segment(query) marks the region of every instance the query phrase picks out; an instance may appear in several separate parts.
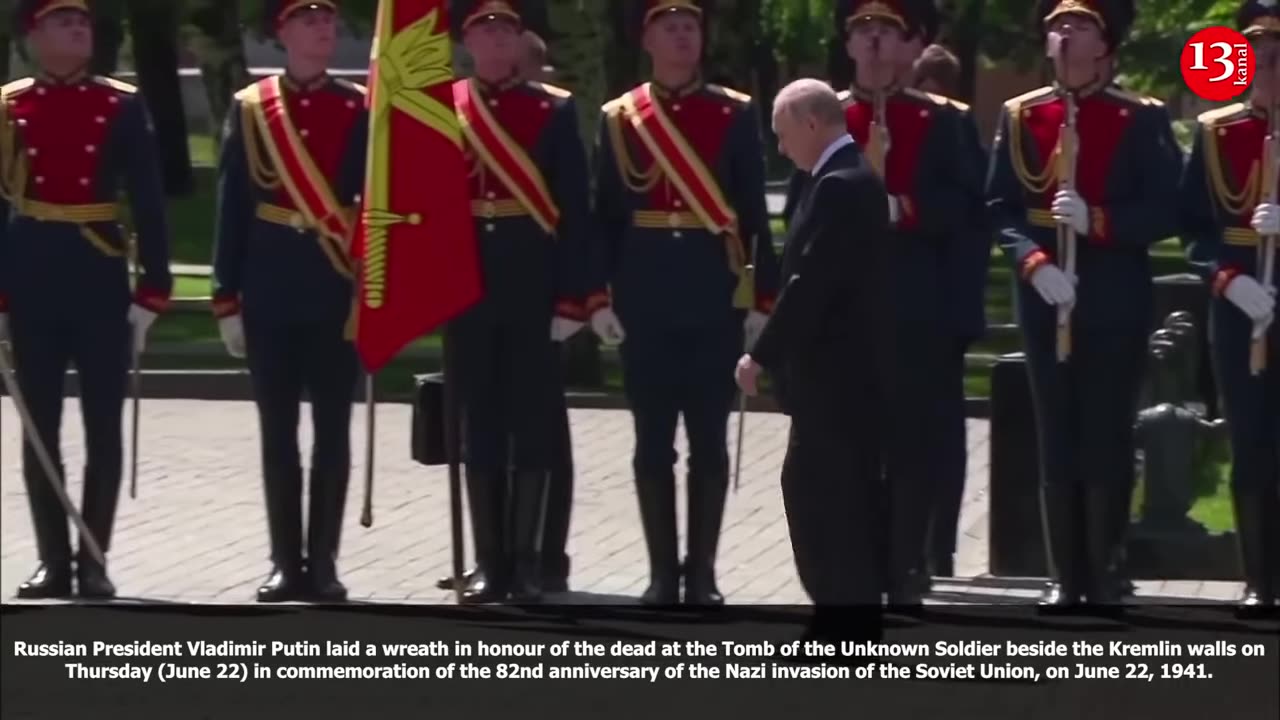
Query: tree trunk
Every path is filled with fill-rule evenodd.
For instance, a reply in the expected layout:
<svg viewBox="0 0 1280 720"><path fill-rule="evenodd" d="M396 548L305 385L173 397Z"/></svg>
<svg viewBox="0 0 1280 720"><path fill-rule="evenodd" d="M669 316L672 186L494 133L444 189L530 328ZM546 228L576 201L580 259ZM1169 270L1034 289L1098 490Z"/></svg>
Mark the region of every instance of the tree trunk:
<svg viewBox="0 0 1280 720"><path fill-rule="evenodd" d="M186 195L194 189L184 108L178 71L178 6L169 0L130 0L128 7L133 52L138 79L154 124L161 161L166 193L172 195Z"/></svg>
<svg viewBox="0 0 1280 720"><path fill-rule="evenodd" d="M949 27L945 28L945 39L941 39L956 56L961 66L961 73L958 88L961 100L970 101L975 97L981 50L982 31L985 18L985 0L969 0L963 3L952 3L960 6L953 16L957 19Z"/></svg>
<svg viewBox="0 0 1280 720"><path fill-rule="evenodd" d="M239 19L239 0L191 0L190 21L197 31L193 47L199 59L203 85L209 109L208 128L214 139L216 156L216 149L222 139L220 129L235 92L248 84L249 80Z"/></svg>
<svg viewBox="0 0 1280 720"><path fill-rule="evenodd" d="M123 17L124 11L122 0L98 0L94 5L93 31L94 41L93 55L90 65L91 73L98 75L113 75L118 71L119 55L124 39Z"/></svg>

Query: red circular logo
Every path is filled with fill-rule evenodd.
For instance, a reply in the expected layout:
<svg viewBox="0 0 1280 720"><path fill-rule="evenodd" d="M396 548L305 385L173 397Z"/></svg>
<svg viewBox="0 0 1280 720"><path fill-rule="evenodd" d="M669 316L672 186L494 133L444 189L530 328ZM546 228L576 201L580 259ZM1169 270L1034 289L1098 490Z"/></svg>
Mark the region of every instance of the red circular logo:
<svg viewBox="0 0 1280 720"><path fill-rule="evenodd" d="M1187 87L1200 98L1211 101L1227 101L1243 93L1253 81L1256 65L1255 51L1243 34L1226 26L1214 26L1199 31L1188 40L1181 54L1180 68Z"/></svg>

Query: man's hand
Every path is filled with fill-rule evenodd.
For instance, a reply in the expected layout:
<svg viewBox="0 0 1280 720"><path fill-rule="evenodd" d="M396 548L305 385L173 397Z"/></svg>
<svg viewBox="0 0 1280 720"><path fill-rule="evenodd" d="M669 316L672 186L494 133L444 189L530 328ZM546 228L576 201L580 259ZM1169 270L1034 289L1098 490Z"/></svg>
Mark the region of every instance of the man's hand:
<svg viewBox="0 0 1280 720"><path fill-rule="evenodd" d="M746 347L752 349L763 331L768 321L768 315L754 310L748 313L744 321L744 338Z"/></svg>
<svg viewBox="0 0 1280 720"><path fill-rule="evenodd" d="M1257 204L1251 220L1251 226L1259 235L1271 235L1280 234L1280 205L1268 203Z"/></svg>
<svg viewBox="0 0 1280 720"><path fill-rule="evenodd" d="M595 311L590 318L591 330L607 345L617 345L625 341L625 332L621 323L611 308L605 307Z"/></svg>
<svg viewBox="0 0 1280 720"><path fill-rule="evenodd" d="M1254 324L1253 338L1259 338L1267 331L1274 317L1275 299L1272 293L1254 278L1248 275L1237 275L1227 286L1223 293L1224 297L1239 308Z"/></svg>
<svg viewBox="0 0 1280 720"><path fill-rule="evenodd" d="M584 323L566 318L557 316L552 318L551 329L551 338L553 342L563 342L577 333L584 325Z"/></svg>
<svg viewBox="0 0 1280 720"><path fill-rule="evenodd" d="M236 358L245 358L247 354L246 340L241 316L237 314L222 318L218 322L220 335L229 355Z"/></svg>
<svg viewBox="0 0 1280 720"><path fill-rule="evenodd" d="M132 331L133 352L139 356L145 348L147 333L157 317L157 313L151 311L136 304L131 304L127 317Z"/></svg>
<svg viewBox="0 0 1280 720"><path fill-rule="evenodd" d="M1080 235L1087 235L1089 228L1089 208L1078 193L1073 190L1060 190L1055 196L1051 208L1051 213L1057 222L1068 224Z"/></svg>
<svg viewBox="0 0 1280 720"><path fill-rule="evenodd" d="M1073 304L1075 300L1074 283L1070 277L1055 265L1051 264L1044 264L1035 270L1029 281L1046 303L1057 306Z"/></svg>
<svg viewBox="0 0 1280 720"><path fill-rule="evenodd" d="M735 370L735 380L742 392L748 396L754 396L758 393L757 382L762 369L749 354L744 354L739 360Z"/></svg>

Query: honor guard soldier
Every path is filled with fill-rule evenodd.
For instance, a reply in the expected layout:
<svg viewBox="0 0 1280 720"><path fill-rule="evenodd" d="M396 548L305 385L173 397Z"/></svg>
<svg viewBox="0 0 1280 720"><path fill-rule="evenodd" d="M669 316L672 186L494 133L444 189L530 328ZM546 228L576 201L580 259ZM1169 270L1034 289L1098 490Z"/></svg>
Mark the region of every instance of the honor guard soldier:
<svg viewBox="0 0 1280 720"><path fill-rule="evenodd" d="M1237 530L1247 588L1241 602L1246 608L1275 606L1280 585L1280 442L1280 333L1275 322L1276 238L1280 233L1280 207L1277 203L1277 154L1280 137L1280 7L1275 2L1245 1L1237 14L1237 25L1257 52L1256 73L1249 100L1200 114L1191 156L1182 179L1179 207L1183 210L1183 235L1192 264L1202 271L1212 290L1210 336L1217 381L1223 393L1233 459L1231 478Z"/></svg>
<svg viewBox="0 0 1280 720"><path fill-rule="evenodd" d="M920 452L921 447L939 447L945 435L944 376L952 344L951 307L961 300L951 291L963 246L974 238L955 229L972 226L975 200L981 189L981 172L972 153L955 151L966 141L965 105L910 88L910 69L901 62L913 37L931 35L937 19L932 3L903 0L845 0L837 4L835 22L855 71L851 89L843 93L849 130L885 184L888 193L895 275L901 279L894 284L894 341L897 345L897 375L890 391L894 412L887 425L889 456L884 458L889 506L887 592L890 605L918 606L928 583L923 565L933 495L946 468L939 452Z"/></svg>
<svg viewBox="0 0 1280 720"><path fill-rule="evenodd" d="M343 602L348 594L337 575L336 564L351 466L350 419L358 366L349 326L353 311L353 265L349 250L358 194L362 191L368 122L364 87L331 77L327 72L338 34L336 3L277 0L266 4L265 31L283 46L287 56L286 73L257 81L236 94L225 124L219 171L220 177L214 259L214 309L228 353L247 359L259 415L262 465L273 568L256 595L259 602L302 600ZM303 476L298 440L300 407L304 392L311 405L313 430L306 544L304 552L302 502Z"/></svg>
<svg viewBox="0 0 1280 720"><path fill-rule="evenodd" d="M598 138L596 211L602 243L599 269L613 296L598 292L588 298L593 330L609 343L625 339L621 346L626 394L634 417L636 440L633 464L650 565L650 584L641 598L648 604L675 604L681 600L675 494L675 433L682 414L689 443L687 552L683 567L685 603L722 604L714 567L730 472L726 430L735 395L733 371L745 343L762 329L776 293L778 269L764 199L763 152L757 108L748 96L725 87L703 83L699 72L707 10L698 3L651 0L637 4L641 14L634 23L653 62L653 78L605 105Z"/></svg>
<svg viewBox="0 0 1280 720"><path fill-rule="evenodd" d="M450 325L448 341L455 344L465 417L466 478L478 569L470 578L463 602L536 602L542 597L541 550L551 467L558 455L554 422L561 385L556 345L586 325L584 301L590 216L588 169L573 98L566 90L524 78L519 67L528 47L522 33L536 8L533 3L456 1L452 10L462 42L475 62L475 77L454 83L454 99L472 169L470 184L486 294L481 301Z"/></svg>
<svg viewBox="0 0 1280 720"><path fill-rule="evenodd" d="M24 0L16 6L16 36L24 38L38 75L4 84L0 96L0 339L11 339L17 382L33 423L23 447L24 474L41 566L17 591L18 598L61 598L72 594L72 560L66 513L51 483L64 483L64 477L47 478L32 443L42 444L62 476L59 442L65 377L69 362L77 368L86 440L82 516L101 551L109 550L123 470L123 406L132 354L142 352L148 327L167 305L171 290L165 203L152 126L142 99L132 85L86 73L94 47L89 4L81 0ZM113 598L116 591L103 566L91 557L82 538L75 569L79 596L98 599ZM130 296L129 241L119 223L117 196L121 185L128 193L141 275Z"/></svg>
<svg viewBox="0 0 1280 720"><path fill-rule="evenodd" d="M1112 81L1112 55L1127 33L1136 14L1131 0L1045 0L1038 9L1040 29L1056 68L1056 83L1006 101L1000 118L987 185L988 205L999 241L1019 277L1016 294L1039 434L1042 490L1052 579L1041 601L1048 605L1119 602L1123 587L1117 572L1133 487L1133 426L1144 367L1146 336L1153 310L1149 246L1177 232L1173 207L1181 161L1165 107L1158 101L1127 92Z"/></svg>
<svg viewBox="0 0 1280 720"><path fill-rule="evenodd" d="M937 499L930 516L929 537L926 553L930 575L949 577L954 575L954 555L957 541L958 523L967 471L966 397L964 383L968 348L986 333L985 292L991 257L992 235L985 221L985 207L981 177L987 166L987 155L981 141L974 116L969 106L955 99L960 72L959 60L943 46L934 44L940 21L934 0L920 0L922 29L908 39L912 83L918 90L949 98L960 118L965 147L970 153L970 167L978 173L971 185L968 222L956 230L958 238L942 245L948 332L943 354L945 383L940 400L945 413L940 450L940 473L937 479Z"/></svg>

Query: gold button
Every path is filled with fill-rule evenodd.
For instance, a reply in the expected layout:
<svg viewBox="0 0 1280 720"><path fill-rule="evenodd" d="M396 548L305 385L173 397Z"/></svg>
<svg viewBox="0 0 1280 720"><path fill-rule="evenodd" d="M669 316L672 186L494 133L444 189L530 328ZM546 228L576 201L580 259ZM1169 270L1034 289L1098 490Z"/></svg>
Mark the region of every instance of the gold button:
<svg viewBox="0 0 1280 720"><path fill-rule="evenodd" d="M1227 133L1225 128L1219 128L1217 132L1219 136L1225 136Z"/></svg>
<svg viewBox="0 0 1280 720"><path fill-rule="evenodd" d="M920 117L924 118L929 116L929 114L927 109L922 109L920 112Z"/></svg>
<svg viewBox="0 0 1280 720"><path fill-rule="evenodd" d="M674 228L679 226L680 220L679 215L673 212L669 216L669 225Z"/></svg>
<svg viewBox="0 0 1280 720"><path fill-rule="evenodd" d="M36 176L34 179L37 184L42 184L44 181L44 177L42 176Z"/></svg>
<svg viewBox="0 0 1280 720"><path fill-rule="evenodd" d="M100 115L95 117L95 122L99 124L103 124L106 122L106 118Z"/></svg>
<svg viewBox="0 0 1280 720"><path fill-rule="evenodd" d="M300 101L300 105L303 107L307 107L311 104L310 103L309 99L303 97Z"/></svg>
<svg viewBox="0 0 1280 720"><path fill-rule="evenodd" d="M723 114L728 115L732 113L732 109L730 107L726 106L722 108L722 110Z"/></svg>
<svg viewBox="0 0 1280 720"><path fill-rule="evenodd" d="M87 87L81 84L78 88L80 92L85 92L87 89Z"/></svg>
<svg viewBox="0 0 1280 720"><path fill-rule="evenodd" d="M84 186L88 186L90 183L90 179L86 177L83 177L79 179L79 181L80 185Z"/></svg>
<svg viewBox="0 0 1280 720"><path fill-rule="evenodd" d="M46 89L43 87L37 87L36 91L38 95L42 95L46 94Z"/></svg>
<svg viewBox="0 0 1280 720"><path fill-rule="evenodd" d="M491 99L488 104L492 107L497 107L499 103L497 99Z"/></svg>
<svg viewBox="0 0 1280 720"><path fill-rule="evenodd" d="M28 155L33 157L37 155L37 148L31 147L33 148L28 148L27 153Z"/></svg>
<svg viewBox="0 0 1280 720"><path fill-rule="evenodd" d="M550 108L550 104L546 101L542 101L540 104L541 109L548 109Z"/></svg>
<svg viewBox="0 0 1280 720"><path fill-rule="evenodd" d="M681 108L681 106L677 103L678 104L673 104L672 109L674 111L678 112Z"/></svg>
<svg viewBox="0 0 1280 720"><path fill-rule="evenodd" d="M109 103L114 104L118 103L118 97L117 97L113 95L108 98Z"/></svg>
<svg viewBox="0 0 1280 720"><path fill-rule="evenodd" d="M490 199L494 199L497 195L492 191L490 191L486 193L486 197Z"/></svg>
<svg viewBox="0 0 1280 720"><path fill-rule="evenodd" d="M346 107L349 109L353 109L357 107L356 101L352 100L347 100L346 103Z"/></svg>
<svg viewBox="0 0 1280 720"><path fill-rule="evenodd" d="M674 199L673 203L676 207L680 207L682 206L682 202L681 200L677 198L678 199Z"/></svg>
<svg viewBox="0 0 1280 720"><path fill-rule="evenodd" d="M410 225L418 225L422 222L422 217L420 213L413 212L409 214L407 220Z"/></svg>
<svg viewBox="0 0 1280 720"><path fill-rule="evenodd" d="M309 133L310 132L306 129L304 128L299 131L301 136L305 138L306 137L308 137Z"/></svg>
<svg viewBox="0 0 1280 720"><path fill-rule="evenodd" d="M96 150L96 146L91 144L85 145L85 149L87 153L94 153Z"/></svg>
<svg viewBox="0 0 1280 720"><path fill-rule="evenodd" d="M1125 117L1129 115L1129 110L1126 108L1122 108L1118 111L1121 117Z"/></svg>

